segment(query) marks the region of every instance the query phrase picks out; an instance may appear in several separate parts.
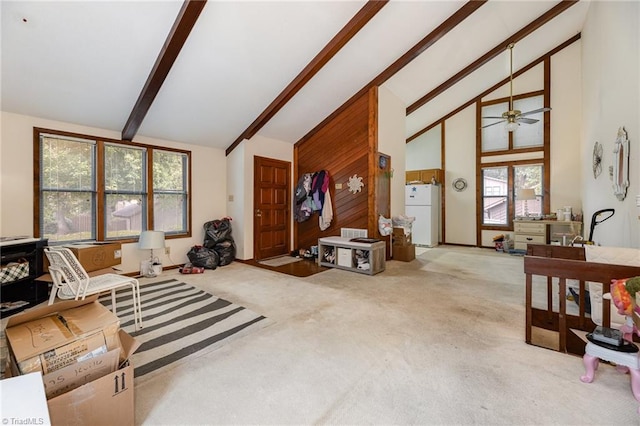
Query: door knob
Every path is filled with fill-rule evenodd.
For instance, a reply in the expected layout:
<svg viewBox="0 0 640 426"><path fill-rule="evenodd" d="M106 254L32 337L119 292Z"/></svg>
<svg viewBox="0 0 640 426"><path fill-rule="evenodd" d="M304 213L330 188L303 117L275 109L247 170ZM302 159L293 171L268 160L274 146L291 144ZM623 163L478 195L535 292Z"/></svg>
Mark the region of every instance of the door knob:
<svg viewBox="0 0 640 426"><path fill-rule="evenodd" d="M255 214L257 217L261 217L261 212L262 214L261 210L257 209L256 208Z"/></svg>

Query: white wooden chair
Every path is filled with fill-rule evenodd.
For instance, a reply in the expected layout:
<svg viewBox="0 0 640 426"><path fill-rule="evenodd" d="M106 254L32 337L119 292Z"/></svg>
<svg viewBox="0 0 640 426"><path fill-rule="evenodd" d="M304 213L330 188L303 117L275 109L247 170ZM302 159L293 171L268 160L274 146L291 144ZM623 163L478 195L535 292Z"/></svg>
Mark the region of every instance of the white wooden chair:
<svg viewBox="0 0 640 426"><path fill-rule="evenodd" d="M138 331L142 326L142 315L140 301L139 283L137 279L122 275L109 273L90 277L71 250L63 247L46 247L45 252L50 264L49 270L53 283L48 304L50 305L54 303L56 296L62 299L82 299L90 295L111 291L112 305L112 312L117 315L116 310L116 290L122 287L130 287L132 292L133 307L135 327Z"/></svg>

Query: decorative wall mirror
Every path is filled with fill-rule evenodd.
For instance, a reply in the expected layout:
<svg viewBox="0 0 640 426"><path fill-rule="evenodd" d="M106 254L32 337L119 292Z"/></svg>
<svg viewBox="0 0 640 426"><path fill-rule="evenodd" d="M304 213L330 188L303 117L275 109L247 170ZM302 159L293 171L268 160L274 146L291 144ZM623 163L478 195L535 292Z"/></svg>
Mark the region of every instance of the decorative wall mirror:
<svg viewBox="0 0 640 426"><path fill-rule="evenodd" d="M618 131L617 137L614 145L613 176L612 174L614 194L618 200L622 201L626 198L627 189L629 186L629 141L624 127L621 127Z"/></svg>

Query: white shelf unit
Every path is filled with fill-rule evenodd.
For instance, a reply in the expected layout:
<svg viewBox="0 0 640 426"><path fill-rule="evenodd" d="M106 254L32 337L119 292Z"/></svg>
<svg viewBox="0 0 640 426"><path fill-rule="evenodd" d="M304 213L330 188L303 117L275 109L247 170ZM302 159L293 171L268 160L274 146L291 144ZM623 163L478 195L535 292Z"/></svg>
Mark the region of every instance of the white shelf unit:
<svg viewBox="0 0 640 426"><path fill-rule="evenodd" d="M338 237L325 237L318 240L318 264L327 267L333 267L360 273L371 275L384 271L385 267L385 242L381 241L370 243L356 242L350 241L350 238Z"/></svg>

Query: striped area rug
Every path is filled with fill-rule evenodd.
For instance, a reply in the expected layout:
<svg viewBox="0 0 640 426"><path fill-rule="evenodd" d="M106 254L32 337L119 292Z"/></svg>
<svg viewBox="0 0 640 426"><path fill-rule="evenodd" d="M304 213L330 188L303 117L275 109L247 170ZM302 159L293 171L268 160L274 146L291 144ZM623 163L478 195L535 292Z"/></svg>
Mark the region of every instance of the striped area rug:
<svg viewBox="0 0 640 426"><path fill-rule="evenodd" d="M141 342L141 346L130 359L135 369L134 377L136 381L155 372L163 371L179 361L198 356L215 349L253 330L264 327L270 323L268 319L248 309L212 295L200 289L174 279L140 284L143 328L136 332L134 326L131 292L117 291L116 310L121 322L121 328ZM98 300L105 306L111 310L111 297L110 292Z"/></svg>

